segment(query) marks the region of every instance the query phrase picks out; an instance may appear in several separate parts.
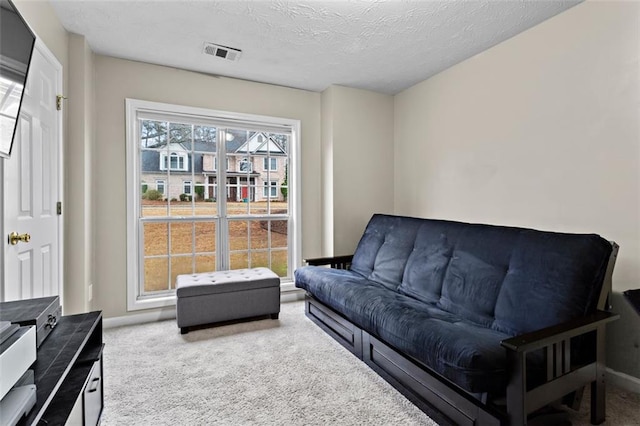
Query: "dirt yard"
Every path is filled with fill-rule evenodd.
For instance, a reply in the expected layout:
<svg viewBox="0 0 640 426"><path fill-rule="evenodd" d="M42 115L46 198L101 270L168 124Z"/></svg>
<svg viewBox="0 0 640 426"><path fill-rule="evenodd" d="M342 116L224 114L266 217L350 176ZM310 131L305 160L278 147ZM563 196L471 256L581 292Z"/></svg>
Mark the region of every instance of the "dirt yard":
<svg viewBox="0 0 640 426"><path fill-rule="evenodd" d="M215 258L216 244L216 223L212 221L185 223L144 223L145 286L144 291L149 292L174 288L176 275L216 270ZM271 257L271 269L282 277L288 276L287 263L288 251L286 229L286 221L272 221L270 232L267 221L242 219L229 221L230 269L265 266L269 268L269 257ZM144 217L155 216L166 216L169 211L171 216L212 215L217 214L215 203L197 202L194 207L188 202L172 202L169 207L166 202L153 202L145 201L142 207ZM261 208L261 214L267 213L266 203L228 203L228 216L251 212L256 215ZM286 212L286 203L271 202L271 212ZM171 278L168 277L169 258L171 262Z"/></svg>

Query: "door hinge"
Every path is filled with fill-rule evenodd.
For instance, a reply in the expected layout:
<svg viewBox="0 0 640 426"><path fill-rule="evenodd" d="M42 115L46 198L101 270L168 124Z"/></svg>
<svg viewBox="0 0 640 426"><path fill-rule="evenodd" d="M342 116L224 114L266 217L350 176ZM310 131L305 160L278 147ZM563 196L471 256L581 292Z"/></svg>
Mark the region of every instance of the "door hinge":
<svg viewBox="0 0 640 426"><path fill-rule="evenodd" d="M57 215L61 215L62 213L62 202L58 201L60 202L57 202Z"/></svg>
<svg viewBox="0 0 640 426"><path fill-rule="evenodd" d="M62 100L65 100L69 98L62 96L64 95L56 95L56 108L59 112L62 108Z"/></svg>

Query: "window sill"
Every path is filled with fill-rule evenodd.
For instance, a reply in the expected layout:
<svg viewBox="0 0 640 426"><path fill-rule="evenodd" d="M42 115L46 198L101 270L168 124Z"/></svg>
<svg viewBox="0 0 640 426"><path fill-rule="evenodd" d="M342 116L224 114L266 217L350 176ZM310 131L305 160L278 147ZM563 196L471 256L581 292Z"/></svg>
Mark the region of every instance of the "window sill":
<svg viewBox="0 0 640 426"><path fill-rule="evenodd" d="M175 294L165 294L161 296L149 296L138 298L132 302L129 303L127 311L135 311L149 309L168 307L175 306L176 304L176 298Z"/></svg>

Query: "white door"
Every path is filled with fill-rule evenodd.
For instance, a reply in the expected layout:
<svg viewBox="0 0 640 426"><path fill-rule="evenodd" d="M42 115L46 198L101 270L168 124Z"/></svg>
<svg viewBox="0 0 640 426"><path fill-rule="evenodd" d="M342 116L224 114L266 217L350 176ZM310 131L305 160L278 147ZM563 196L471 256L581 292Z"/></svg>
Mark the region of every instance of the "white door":
<svg viewBox="0 0 640 426"><path fill-rule="evenodd" d="M62 91L62 66L38 39L34 50L11 157L5 160L3 166L4 268L4 287L2 292L4 301L58 295L62 293L61 276L62 267L61 242L62 218L57 213L57 204L61 195L61 111L56 110L56 95ZM30 235L29 241L18 241L15 245L10 243L9 235L14 232L21 236Z"/></svg>

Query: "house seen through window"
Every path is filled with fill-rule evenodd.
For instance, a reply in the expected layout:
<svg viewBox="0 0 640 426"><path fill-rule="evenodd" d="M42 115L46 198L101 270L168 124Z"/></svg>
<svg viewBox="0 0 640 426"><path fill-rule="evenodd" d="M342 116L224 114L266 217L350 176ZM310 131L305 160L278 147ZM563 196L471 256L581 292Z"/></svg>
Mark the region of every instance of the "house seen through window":
<svg viewBox="0 0 640 426"><path fill-rule="evenodd" d="M138 169L133 173L139 181L129 189L138 193L132 195L138 206L132 214L132 231L136 241L136 260L131 262L130 277L138 277L129 294L135 295L134 302L173 293L177 275L201 272L264 266L270 268L286 281L292 278L295 243L292 232L291 177L287 175L291 162L292 132L285 126L262 130L254 122L244 128L240 125L230 126L213 116L209 123L200 116L191 121L188 115L142 110L132 112L131 119L136 127L132 131L136 141L129 163ZM219 168L220 158L224 158L225 170Z"/></svg>

